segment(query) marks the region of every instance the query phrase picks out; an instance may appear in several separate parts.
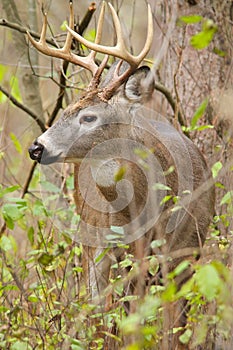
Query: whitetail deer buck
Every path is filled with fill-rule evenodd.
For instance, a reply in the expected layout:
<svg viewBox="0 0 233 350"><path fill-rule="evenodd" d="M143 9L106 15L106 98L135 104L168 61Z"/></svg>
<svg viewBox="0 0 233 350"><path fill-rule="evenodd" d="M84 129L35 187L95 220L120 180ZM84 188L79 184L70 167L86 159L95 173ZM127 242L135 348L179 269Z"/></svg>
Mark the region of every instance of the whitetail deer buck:
<svg viewBox="0 0 233 350"><path fill-rule="evenodd" d="M154 80L149 68L144 66L138 67L149 51L153 36L153 22L150 8L148 5L148 31L145 45L139 56L134 56L127 51L124 43L120 22L113 7L109 4L110 9L116 31L117 43L113 48L100 45L105 5L103 4L98 25L95 43L87 41L74 31L73 7L71 3L68 32L64 48L58 49L49 47L45 42L47 19L45 15L40 41L36 42L28 33L31 44L44 54L66 60L89 70L93 77L84 95L65 110L62 117L35 141L29 149L30 157L42 164L49 164L55 162L74 162L76 170L75 175L75 194L77 209L81 216L79 238L84 245L84 259L83 263L84 273L92 297L104 290L108 283L112 261L121 259L124 254L123 248L117 247L117 243L127 243L137 259L141 259L151 254L159 254L170 259L169 269L181 260L199 251L205 239L209 224L214 212L214 191L208 181L210 174L203 156L190 140L179 132L164 119L142 105L151 98L154 88ZM71 51L71 45L74 38L92 51L87 57L78 56ZM110 69L104 81L100 84L100 79L108 60L108 54L120 59ZM107 252L99 263L95 264L95 259L103 249L111 244L115 247ZM156 249L151 249L151 242L162 238L165 244ZM96 53L104 53L105 57L99 67L95 61ZM174 197L178 201L174 208ZM118 227L118 235L113 232ZM142 292L142 287L137 292Z"/></svg>

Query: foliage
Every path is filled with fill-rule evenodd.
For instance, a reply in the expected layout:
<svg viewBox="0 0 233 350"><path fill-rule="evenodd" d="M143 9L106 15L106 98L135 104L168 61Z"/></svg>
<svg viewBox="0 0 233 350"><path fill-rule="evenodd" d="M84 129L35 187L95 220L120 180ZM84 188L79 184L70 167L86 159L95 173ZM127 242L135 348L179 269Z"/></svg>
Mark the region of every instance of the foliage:
<svg viewBox="0 0 233 350"><path fill-rule="evenodd" d="M9 70L8 67L0 64L0 84L3 82L7 81L9 85L11 93L11 94L14 98L20 102L22 102L21 94L20 91L19 82L17 76L13 75L12 74L9 79ZM0 103L3 103L7 101L7 97L0 91Z"/></svg>
<svg viewBox="0 0 233 350"><path fill-rule="evenodd" d="M202 30L200 31L196 34L191 37L190 43L195 49L200 50L201 50L207 47L213 40L214 36L216 33L218 29L217 25L210 19L206 19L199 15L191 15L189 16L181 16L179 19L180 23L191 24L195 24L201 22L202 24Z"/></svg>
<svg viewBox="0 0 233 350"><path fill-rule="evenodd" d="M217 194L216 214L211 225L209 234L200 260L184 260L173 270L168 272L167 267L170 257L164 260L162 254L152 254L138 262L127 246L118 246L125 251L122 261L113 261L111 268L111 278L104 294L107 301L106 309L101 308L98 302L90 300L84 280L82 263L83 247L75 242L73 237L79 224L79 216L75 214L75 207L70 193L74 190L72 173L66 174L64 187L60 188L57 183L46 180L36 167L26 192L24 186L30 167L25 160L25 153L30 140L13 130L11 123L7 138L7 147L4 146L0 154L0 164L6 173L6 177L0 186L0 213L1 223L0 252L1 256L0 263L1 278L0 287L0 348L12 350L70 348L75 350L94 349L103 349L104 338L108 342L114 341L120 349L127 339L125 350L160 349L162 340L169 339L170 334L177 334L181 342L187 347L191 343L192 348L203 346L210 340L231 338L233 319L231 258L233 202L233 192L226 179L232 175L232 166L226 165L225 161L229 139L221 141L216 125L206 118L211 102L211 95L205 90L199 102L190 115L186 126L181 127L195 142L202 144L209 132L214 131L217 139L213 152L216 156L211 167ZM213 47L216 34L222 30L215 21L197 14L187 16L180 16L178 25L193 27L195 33L189 41L193 51L211 50L220 57L225 57L226 53L219 48ZM19 78L15 72L10 72L9 67L0 64L0 83L7 86L13 97L22 102ZM187 311L187 323L183 326L167 325L170 307L180 302ZM170 200L179 205L179 198L170 193L171 188L157 182L152 189L164 191L165 195L160 205L165 205ZM123 227L111 226L111 234L108 238L112 243L124 234ZM161 252L165 243L165 239L153 240L150 247L152 251ZM183 273L190 270L192 273L180 289L177 282ZM139 149L135 149L135 154L139 156L142 166L149 154ZM62 198L69 203L69 209L52 205ZM94 262L98 265L109 251L108 247L96 257ZM126 169L121 167L115 177L116 183L124 178ZM87 29L85 37L94 42L95 28ZM7 106L7 97L0 92L0 106ZM132 294L131 285L138 286L138 295ZM60 27L62 31L66 30L67 20ZM171 174L175 170L171 167L165 175ZM10 157L7 158L7 148L10 144ZM53 79L58 77L57 71L52 74ZM78 86L86 87L85 81ZM44 76L52 76L47 71ZM71 222L72 226L67 226L66 222ZM69 76L69 85L73 84ZM81 46L81 50L85 51L85 47ZM161 270L167 271L162 275ZM68 72L72 76L73 70ZM8 176L12 180L6 181ZM28 125L25 129L27 135ZM180 208L177 204L175 210ZM58 220L62 226L57 225Z"/></svg>
<svg viewBox="0 0 233 350"><path fill-rule="evenodd" d="M128 268L129 274L127 278L119 274L112 278L110 282L114 297L113 301L117 306L105 312L99 310L99 306L88 302L86 289L80 278L82 271L81 261L82 249L80 245L73 243L69 231L60 231L50 224L49 218L54 217L54 213L39 199L33 199L27 194L24 199L16 197L20 187L16 185L5 188L1 187L0 195L4 202L1 213L9 230L8 235L2 235L0 242L1 254L1 299L6 301L1 306L1 321L2 325L0 333L0 347L5 348L26 348L33 349L36 343L39 348L51 349L67 342L71 345L71 349L101 349L103 340L100 335L102 326L106 324L109 331L105 331L107 339L114 337L116 343L121 344L123 337L132 338L132 343L126 349L153 349L158 348L164 332L163 317L163 311L168 305L179 301L186 300L187 316L188 321L184 328L173 328L173 333L180 332L179 340L185 345L193 339L195 346L202 344L211 332L224 332L225 337L231 330L225 326L232 322L231 287L231 274L227 267L218 260L203 264L196 264L192 266L194 272L192 277L178 290L176 280L184 271L190 267L190 262L185 260L166 276L166 283L146 287L147 293L140 299L134 295L124 293L123 281L139 278L141 273L139 265L132 255L126 254L124 260L112 265L113 277L116 270ZM13 234L16 227L20 227L24 232L30 248L26 257L17 260L18 244ZM150 275L156 277L159 270L158 259L153 255L145 259ZM232 195L228 191L221 200L221 204L229 206L227 210L232 210ZM135 304L134 310L129 314L125 314L125 305L128 301ZM57 193L57 188L52 184L47 183L46 187L52 195ZM165 242L155 240L152 244L153 249L161 247ZM119 333L113 337L110 330L117 325L119 329ZM96 264L102 259L106 251L96 258ZM89 325L102 314L98 324ZM64 212L59 217L66 219L68 213ZM111 229L117 233L117 226ZM213 232L213 241L216 237L216 232ZM214 218L216 222L224 218ZM34 181L33 188L38 185Z"/></svg>

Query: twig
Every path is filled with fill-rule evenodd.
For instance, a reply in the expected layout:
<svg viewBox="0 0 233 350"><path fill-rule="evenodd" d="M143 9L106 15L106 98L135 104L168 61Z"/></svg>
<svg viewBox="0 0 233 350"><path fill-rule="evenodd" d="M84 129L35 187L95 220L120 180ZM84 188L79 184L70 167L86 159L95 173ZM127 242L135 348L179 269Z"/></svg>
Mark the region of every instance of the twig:
<svg viewBox="0 0 233 350"><path fill-rule="evenodd" d="M34 172L35 169L38 163L35 161L34 161L32 166L31 167L31 168L25 183L22 189L22 192L20 197L23 198L24 198L25 194L28 192L28 188L32 179Z"/></svg>
<svg viewBox="0 0 233 350"><path fill-rule="evenodd" d="M1 238L6 229L6 222L5 220L0 230L0 238Z"/></svg>
<svg viewBox="0 0 233 350"><path fill-rule="evenodd" d="M95 12L96 8L96 4L94 2L92 3L91 3L83 19L78 27L78 32L81 36L89 24L94 12Z"/></svg>
<svg viewBox="0 0 233 350"><path fill-rule="evenodd" d="M66 77L65 77L69 63L68 61L64 61L63 64L62 72L60 74L60 88L59 93L56 104L54 108L48 121L47 126L51 126L56 117L58 112L62 107L63 98L65 93L66 85Z"/></svg>
<svg viewBox="0 0 233 350"><path fill-rule="evenodd" d="M182 43L181 47L177 47L176 51L178 59L176 70L175 70L173 79L174 83L174 88L176 97L176 101L175 118L175 122L176 124L177 120L179 121L178 115L181 111L181 104L179 94L178 83L178 79L179 73L181 69L183 61L183 52L184 46L185 32L186 28L183 29L183 34Z"/></svg>
<svg viewBox="0 0 233 350"><path fill-rule="evenodd" d="M22 33L26 34L28 31L32 36L33 37L37 39L40 39L40 34L22 26L16 23L8 21L7 19L0 19L0 26L4 26L8 28L10 28ZM57 46L54 40L46 39L46 42L51 45L57 47Z"/></svg>
<svg viewBox="0 0 233 350"><path fill-rule="evenodd" d="M171 92L163 85L160 83L156 82L155 81L154 86L156 90L161 92L166 98L172 108L175 114L176 111L177 113L176 106L176 102L173 98ZM180 112L180 110L178 110L178 120L182 127L183 126L187 126L186 120L185 120Z"/></svg>
<svg viewBox="0 0 233 350"><path fill-rule="evenodd" d="M33 113L29 108L25 106L21 103L9 93L1 86L0 85L0 90L3 94L7 96L7 97L12 103L25 112L29 115L36 121L42 132L46 131L46 129L43 123L36 114Z"/></svg>

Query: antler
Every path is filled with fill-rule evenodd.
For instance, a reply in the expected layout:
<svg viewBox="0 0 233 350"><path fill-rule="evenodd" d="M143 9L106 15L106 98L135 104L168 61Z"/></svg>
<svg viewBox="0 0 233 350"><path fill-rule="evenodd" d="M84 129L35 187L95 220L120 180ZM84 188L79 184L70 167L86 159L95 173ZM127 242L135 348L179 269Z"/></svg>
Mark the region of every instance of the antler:
<svg viewBox="0 0 233 350"><path fill-rule="evenodd" d="M97 87L102 73L108 59L108 54L121 59L117 66L109 85L104 88L99 94L100 98L106 100L110 99L114 92L137 68L149 51L152 43L153 35L153 20L150 6L148 3L148 25L146 42L141 52L136 56L132 55L127 49L125 45L121 25L117 14L112 5L108 2L117 36L117 42L115 46L109 47L99 44L101 39L105 9L105 2L103 2L97 28L96 38L94 43L87 40L74 31L74 17L72 1L70 1L70 15L67 37L63 48L59 49L49 47L46 42L47 17L45 14L41 35L39 42L35 41L28 31L27 33L28 37L32 44L34 46L41 52L47 55L64 59L70 62L83 67L91 71L94 77L89 85L88 90L91 90ZM71 51L71 46L73 37L92 51L90 53L87 57L78 56ZM95 63L95 57L98 52L106 55L100 66ZM129 64L129 68L120 75L119 72L123 61L125 61Z"/></svg>
<svg viewBox="0 0 233 350"><path fill-rule="evenodd" d="M148 3L148 24L147 37L146 42L142 51L138 56L134 56L127 51L124 41L120 22L116 12L113 7L110 3L108 3L111 13L116 32L117 38L117 44L113 47L109 47L97 44L98 43L93 43L87 40L73 30L67 26L67 30L71 33L73 37L87 47L92 50L119 58L129 63L131 67L137 68L149 51L152 43L153 35L153 19L150 5Z"/></svg>
<svg viewBox="0 0 233 350"><path fill-rule="evenodd" d="M67 26L68 32L76 39L84 45L90 49L104 54L111 55L125 61L129 64L129 67L123 74L119 75L120 68L122 64L121 60L117 66L111 82L99 95L102 98L106 100L110 99L116 89L136 70L139 65L143 60L149 51L152 43L153 37L153 19L150 5L148 3L148 22L147 37L145 45L140 54L136 56L132 55L127 49L125 45L120 22L116 12L113 7L110 3L108 3L111 13L117 37L117 42L115 46L109 47L95 43L93 43L87 40L73 30Z"/></svg>
<svg viewBox="0 0 233 350"><path fill-rule="evenodd" d="M100 68L95 62L95 57L97 53L96 51L91 51L89 55L85 57L79 56L75 54L71 51L71 47L73 38L72 34L68 32L64 46L61 49L49 47L46 42L47 18L47 14L45 14L44 19L41 35L39 42L35 41L29 32L27 32L28 37L33 46L39 51L49 56L63 59L80 66L85 68L92 72L93 76L94 76L98 73ZM95 41L96 46L100 42L102 34L103 23L105 10L105 3L103 3L101 10L97 27L97 31ZM70 1L70 9L69 26L74 33L74 14L72 1Z"/></svg>

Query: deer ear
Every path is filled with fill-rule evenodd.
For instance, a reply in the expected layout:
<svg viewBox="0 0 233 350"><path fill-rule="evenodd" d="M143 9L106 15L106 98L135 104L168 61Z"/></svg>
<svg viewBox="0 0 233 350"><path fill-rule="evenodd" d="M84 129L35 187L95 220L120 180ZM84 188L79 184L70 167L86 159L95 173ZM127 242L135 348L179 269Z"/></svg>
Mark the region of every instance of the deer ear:
<svg viewBox="0 0 233 350"><path fill-rule="evenodd" d="M152 96L154 89L154 78L152 73L149 67L145 66L141 66L132 76L130 76L125 85L124 92L125 97L133 103L143 103L149 100Z"/></svg>

